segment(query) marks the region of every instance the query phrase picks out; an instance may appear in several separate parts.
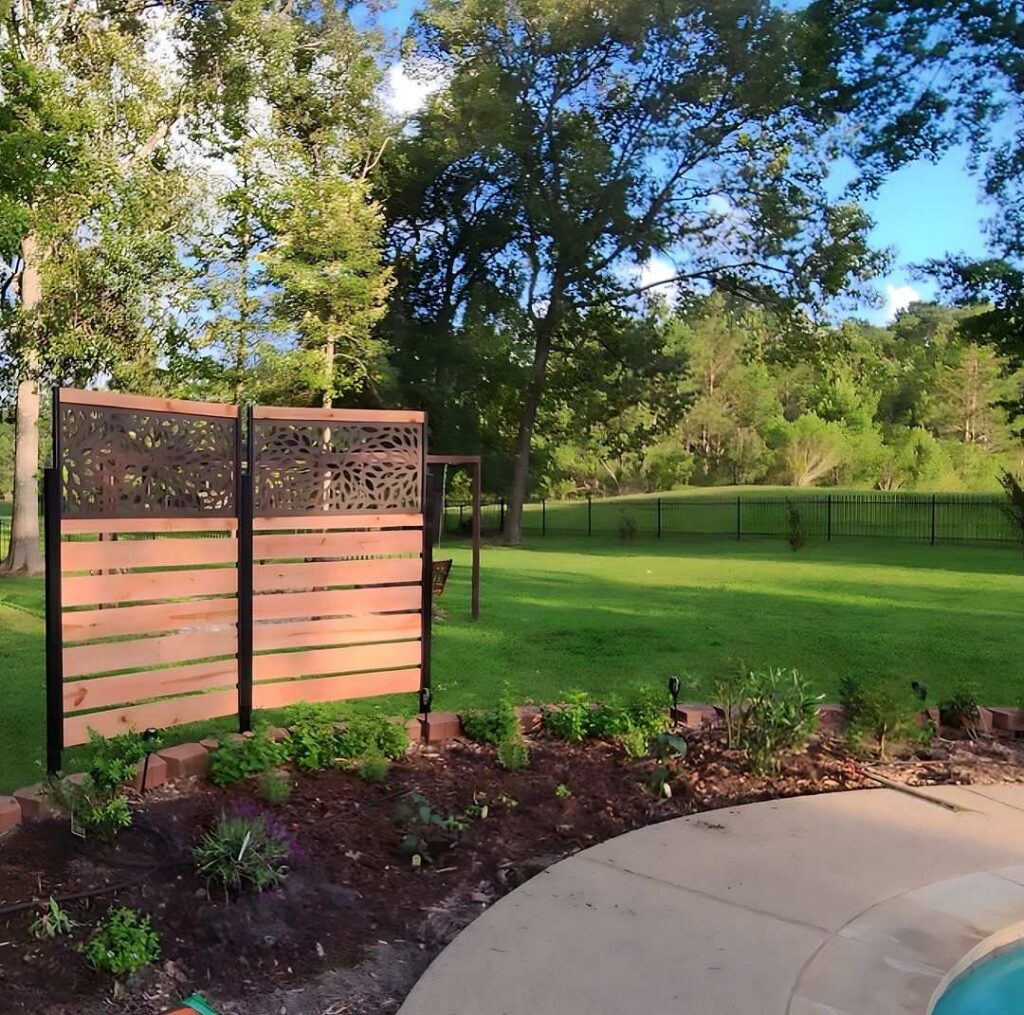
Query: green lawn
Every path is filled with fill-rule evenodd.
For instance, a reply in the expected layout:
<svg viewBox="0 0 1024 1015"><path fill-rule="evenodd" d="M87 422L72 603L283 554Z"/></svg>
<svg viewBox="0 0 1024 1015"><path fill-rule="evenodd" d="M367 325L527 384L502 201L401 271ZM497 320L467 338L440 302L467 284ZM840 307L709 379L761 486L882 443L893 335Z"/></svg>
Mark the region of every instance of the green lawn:
<svg viewBox="0 0 1024 1015"><path fill-rule="evenodd" d="M860 541L812 543L796 554L782 541L682 540L640 541L627 549L609 542L549 538L520 550L486 546L483 555L482 617L476 625L469 620L469 552L463 544L444 544L436 555L454 555L456 565L442 603L450 616L435 626L433 662L436 708L453 710L492 702L507 679L517 696L545 702L579 687L599 696L643 682L662 684L671 672L692 674L699 693L706 693L715 674L731 666L795 665L831 698L841 675L852 670L884 674L901 683L922 680L936 699L962 680L974 680L986 702L1016 704L1024 695L1019 666L1019 634L1024 601L1024 561L1014 549ZM37 779L43 744L43 635L40 581L0 581L0 605L0 792ZM411 714L413 697L358 705ZM175 737L193 737L218 723L175 732Z"/></svg>

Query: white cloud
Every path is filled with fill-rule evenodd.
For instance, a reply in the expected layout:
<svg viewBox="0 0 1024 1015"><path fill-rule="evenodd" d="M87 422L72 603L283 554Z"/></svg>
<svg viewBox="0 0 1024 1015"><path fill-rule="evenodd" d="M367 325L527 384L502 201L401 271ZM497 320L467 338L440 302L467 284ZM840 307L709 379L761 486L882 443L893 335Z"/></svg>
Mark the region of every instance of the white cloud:
<svg viewBox="0 0 1024 1015"><path fill-rule="evenodd" d="M415 76L409 74L404 63L397 63L390 66L387 71L383 98L386 108L396 116L408 116L418 111L432 94L444 85L445 79L443 72L438 68L436 73L428 75L429 67L419 67Z"/></svg>
<svg viewBox="0 0 1024 1015"><path fill-rule="evenodd" d="M921 294L910 285L894 285L890 283L885 285L886 299L884 313L887 321L892 321L900 311L904 310L912 303L921 300Z"/></svg>
<svg viewBox="0 0 1024 1015"><path fill-rule="evenodd" d="M668 280L674 279L678 273L673 264L665 258L652 255L640 268L637 284L651 295L656 295L671 299L676 293L677 289L676 285Z"/></svg>

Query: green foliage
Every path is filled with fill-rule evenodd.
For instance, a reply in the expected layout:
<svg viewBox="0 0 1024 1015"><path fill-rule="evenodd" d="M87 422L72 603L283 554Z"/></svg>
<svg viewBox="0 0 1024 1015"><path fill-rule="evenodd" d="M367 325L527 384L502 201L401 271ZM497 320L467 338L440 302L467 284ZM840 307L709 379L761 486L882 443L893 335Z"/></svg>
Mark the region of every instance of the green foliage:
<svg viewBox="0 0 1024 1015"><path fill-rule="evenodd" d="M159 738L147 742L137 733L128 733L106 738L90 729L89 734L87 764L86 770L98 790L105 791L115 791L135 778L139 763L147 754L159 749L161 743Z"/></svg>
<svg viewBox="0 0 1024 1015"><path fill-rule="evenodd" d="M209 777L217 786L226 786L257 775L261 775L280 765L287 758L283 744L272 741L264 730L257 730L252 737L233 738L222 740L217 748L210 755L210 766Z"/></svg>
<svg viewBox="0 0 1024 1015"><path fill-rule="evenodd" d="M509 685L506 684L496 706L492 709L469 712L461 717L463 733L475 742L497 745L513 736L519 731L520 727Z"/></svg>
<svg viewBox="0 0 1024 1015"><path fill-rule="evenodd" d="M360 778L366 782L375 784L384 783L390 771L391 763L387 757L379 753L369 755L363 758L359 766L358 773Z"/></svg>
<svg viewBox="0 0 1024 1015"><path fill-rule="evenodd" d="M197 872L209 882L234 892L249 890L260 892L278 885L286 875L291 846L281 831L263 815L221 815L213 828L192 851Z"/></svg>
<svg viewBox="0 0 1024 1015"><path fill-rule="evenodd" d="M280 769L273 769L264 773L260 779L260 794L271 806L281 806L289 801L292 789L290 776L287 771Z"/></svg>
<svg viewBox="0 0 1024 1015"><path fill-rule="evenodd" d="M1012 522L1017 533L1020 544L1024 548L1024 489L1012 473L1004 470L1000 476L999 481L1007 497L1004 507L1005 512Z"/></svg>
<svg viewBox="0 0 1024 1015"><path fill-rule="evenodd" d="M132 815L127 798L118 782L111 788L100 788L90 774L85 774L81 780L76 782L54 775L47 782L47 792L55 804L70 815L74 824L80 827L88 834L92 834L104 841L111 841L121 829L128 827L132 824Z"/></svg>
<svg viewBox="0 0 1024 1015"><path fill-rule="evenodd" d="M445 816L435 808L426 797L418 793L414 793L398 801L394 809L394 819L403 827L403 834L399 844L399 852L417 866L423 863L433 863L438 853L452 843L457 836L468 827L467 821L453 816Z"/></svg>
<svg viewBox="0 0 1024 1015"><path fill-rule="evenodd" d="M578 742L590 738L613 739L620 743L630 756L639 757L645 755L648 740L664 730L667 724L667 706L663 695L654 689L641 687L626 701L615 698L594 705L583 691L569 695L565 703L543 710L544 726L557 736L571 742Z"/></svg>
<svg viewBox="0 0 1024 1015"><path fill-rule="evenodd" d="M555 795L558 799L567 799L572 795L568 785L564 783L560 783L556 786Z"/></svg>
<svg viewBox="0 0 1024 1015"><path fill-rule="evenodd" d="M291 707L286 711L286 723L289 729L289 736L284 744L289 758L301 769L309 771L326 769L334 764L340 755L338 722L336 714L325 704L301 702Z"/></svg>
<svg viewBox="0 0 1024 1015"><path fill-rule="evenodd" d="M337 743L338 756L345 759L364 758L376 753L393 760L402 759L408 748L408 736L404 725L377 714L357 714L345 720L345 729L338 734Z"/></svg>
<svg viewBox="0 0 1024 1015"><path fill-rule="evenodd" d="M822 696L811 691L807 682L794 670L769 668L759 671L752 671L748 676L745 697L742 742L749 754L755 771L768 772L777 770L780 757L783 753L803 745L818 726L818 709Z"/></svg>
<svg viewBox="0 0 1024 1015"><path fill-rule="evenodd" d="M633 515L623 512L620 517L618 529L620 541L629 546L634 542L637 532L637 523L636 519Z"/></svg>
<svg viewBox="0 0 1024 1015"><path fill-rule="evenodd" d="M124 907L112 909L83 949L86 959L94 970L109 973L116 977L130 975L160 957L159 935L152 928L151 918Z"/></svg>
<svg viewBox="0 0 1024 1015"><path fill-rule="evenodd" d="M788 509L788 541L791 548L795 551L799 549L805 545L806 540L802 515L800 511L795 506L790 505Z"/></svg>
<svg viewBox="0 0 1024 1015"><path fill-rule="evenodd" d="M962 729L974 737L980 720L980 714L977 687L971 683L961 683L955 687L950 695L938 703L940 721L945 725Z"/></svg>
<svg viewBox="0 0 1024 1015"><path fill-rule="evenodd" d="M29 934L38 939L50 939L60 936L70 935L78 925L59 904L56 899L51 896L46 907L36 916L29 926Z"/></svg>
<svg viewBox="0 0 1024 1015"><path fill-rule="evenodd" d="M586 692L579 691L569 694L564 702L556 706L542 708L543 726L556 736L570 742L580 742L589 735L591 703Z"/></svg>
<svg viewBox="0 0 1024 1015"><path fill-rule="evenodd" d="M515 733L500 741L497 747L497 761L502 768L509 771L517 771L529 767L530 761L530 750L523 736L517 729Z"/></svg>
<svg viewBox="0 0 1024 1015"><path fill-rule="evenodd" d="M726 744L729 749L739 746L743 730L744 712L746 697L748 672L741 668L730 668L715 678L713 685L713 695L723 710L726 735Z"/></svg>
<svg viewBox="0 0 1024 1015"><path fill-rule="evenodd" d="M869 739L875 740L881 758L886 758L888 745L895 740L918 739L926 735L919 725L920 703L905 685L877 675L854 674L842 676L839 683L839 698L847 724L847 736L853 744L861 746Z"/></svg>

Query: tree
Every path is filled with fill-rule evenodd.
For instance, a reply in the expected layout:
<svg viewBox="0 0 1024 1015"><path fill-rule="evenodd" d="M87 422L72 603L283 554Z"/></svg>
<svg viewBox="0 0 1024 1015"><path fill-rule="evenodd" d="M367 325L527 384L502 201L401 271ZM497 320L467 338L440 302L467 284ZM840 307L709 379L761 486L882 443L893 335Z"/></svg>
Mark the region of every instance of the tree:
<svg viewBox="0 0 1024 1015"><path fill-rule="evenodd" d="M850 456L849 439L841 424L824 420L812 413L805 413L792 422L780 424L777 429L780 452L780 468L782 477L786 483L797 486L808 486L828 477L848 461Z"/></svg>
<svg viewBox="0 0 1024 1015"><path fill-rule="evenodd" d="M506 540L518 543L539 410L555 363L576 358L587 312L604 305L627 305L646 289L634 270L657 252L675 262L674 282L693 289L711 285L757 298L811 299L833 295L876 265L865 246L866 217L857 207L828 202L821 139L831 125L818 117L817 95L804 91L802 18L754 0L695 6L685 2L531 0L515 6L501 0L469 0L458 5L432 0L416 17L411 41L420 60L448 80L389 158L389 190L403 317L418 324L410 334L446 341L474 305L502 337L507 357L522 364Z"/></svg>

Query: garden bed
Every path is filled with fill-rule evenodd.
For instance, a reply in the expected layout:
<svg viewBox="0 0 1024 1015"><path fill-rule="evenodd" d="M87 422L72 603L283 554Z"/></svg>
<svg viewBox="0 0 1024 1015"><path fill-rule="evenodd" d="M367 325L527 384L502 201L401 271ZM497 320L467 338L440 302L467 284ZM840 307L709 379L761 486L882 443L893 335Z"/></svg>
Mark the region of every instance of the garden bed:
<svg viewBox="0 0 1024 1015"><path fill-rule="evenodd" d="M281 888L227 900L222 891L208 889L189 861L190 848L224 810L256 807L251 785L222 790L193 780L155 790L137 810L135 825L108 847L73 839L65 819L25 826L0 843L0 910L21 900L69 897L63 908L83 926L71 936L39 941L28 933L32 911L0 916L0 983L4 1011L44 1014L110 1012L113 980L91 970L76 949L110 905L129 906L151 915L161 939L161 960L137 977L128 996L113 1002L115 1012L154 1015L197 989L224 1015L376 1013L394 1011L432 957L487 905L557 860L623 832L668 818L766 799L868 786L836 741L816 742L784 758L779 773L770 778L751 775L741 754L724 749L715 730L690 735L690 752L669 798L656 798L646 785L651 762L630 761L617 746L598 741L570 744L541 735L531 738L532 765L514 773L497 766L494 749L459 740L440 752L417 749L392 767L383 784L371 784L340 770L295 774L290 800L269 810L297 845L290 871ZM439 815L463 817L467 827L436 848L430 862L416 869L398 850L402 832L394 807L415 792L423 795ZM1012 744L982 751L978 777L1024 778L1018 749ZM923 766L931 781L972 781L967 756L982 750L965 743L956 747L955 777L933 778L943 764ZM69 898L115 882L122 888L88 898ZM889 765L887 775L897 778L901 766Z"/></svg>

